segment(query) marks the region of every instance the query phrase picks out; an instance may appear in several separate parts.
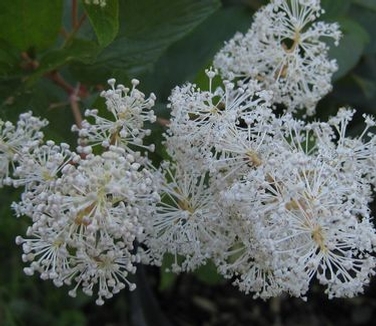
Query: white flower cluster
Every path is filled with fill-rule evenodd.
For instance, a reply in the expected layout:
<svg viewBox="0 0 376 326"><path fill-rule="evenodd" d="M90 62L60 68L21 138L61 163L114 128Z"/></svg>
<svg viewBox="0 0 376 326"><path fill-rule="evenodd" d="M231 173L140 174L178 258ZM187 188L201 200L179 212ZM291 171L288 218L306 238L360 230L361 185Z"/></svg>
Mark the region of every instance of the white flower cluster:
<svg viewBox="0 0 376 326"><path fill-rule="evenodd" d="M328 60L328 45L321 40L321 38L332 38L337 45L341 35L338 24L316 21L322 12L320 5L320 0L272 0L270 4L266 5L254 15L254 20L249 30L245 35L238 33L232 38L216 56L214 60L214 66L219 69L222 75L228 80L239 79L243 82L250 80L259 80L265 89L272 90L274 102L284 104L288 110L292 112L300 109L306 109L309 115L314 114L317 102L331 90L331 76L337 69L336 60Z"/></svg>
<svg viewBox="0 0 376 326"><path fill-rule="evenodd" d="M0 187L6 184L11 184L11 180L9 176L10 167L14 167L14 161L15 155L32 150L39 145L44 134L40 132L41 128L47 125L47 121L33 117L31 111L20 115L16 126L8 121L5 122L0 119Z"/></svg>
<svg viewBox="0 0 376 326"><path fill-rule="evenodd" d="M18 215L27 215L31 220L31 225L28 229L25 237L17 237L16 242L23 247L23 261L30 264L24 269L26 274L31 275L38 271L42 279L51 279L56 286L75 284L69 294L74 297L79 286L87 295L98 294L97 304L103 304L105 299L127 286L132 290L136 287L128 278L128 273L134 273L140 259L133 245L144 231L140 218L145 219L155 211L154 207L159 200L155 178L151 172L141 164L148 161L131 145L142 144L142 137L147 132L143 129L143 122L155 120L153 112L149 109L153 102L153 94L149 100L135 88L138 82L134 80L131 92L121 85L114 88L115 80L109 80L112 89L103 93L108 109L114 115L111 121L91 112L97 122L91 125L87 120L79 131L80 143L85 145L78 146L80 155L70 150L67 144L56 145L52 140L42 142L43 135L40 130L46 123L28 113L21 116L16 128L8 122L2 124L2 140L1 153L3 165L1 171L5 183L24 188L20 202L14 203L13 207ZM98 145L106 149L102 154L95 155ZM13 165L13 175L7 169L10 161Z"/></svg>
<svg viewBox="0 0 376 326"><path fill-rule="evenodd" d="M165 252L175 256L172 271L189 271L212 259L225 277L232 278L240 290L266 298L285 292L304 298L313 277L325 286L329 297L350 297L361 292L373 274L376 262L372 254L375 250L376 236L368 205L372 199L371 186L375 184L374 176L376 141L375 136L368 141L361 140L376 123L370 117L366 117L366 127L361 137L353 139L346 136L346 130L353 114L352 110L342 109L328 122L307 123L296 119L289 113L279 117L271 111L272 98L268 92L260 90L257 83L237 88L227 82L220 91L203 91L190 84L175 88L170 98L172 115L166 142L167 149L174 161L173 166L162 167L167 176L163 187L162 201L147 228L148 262L159 264ZM207 71L211 82L214 72Z"/></svg>
<svg viewBox="0 0 376 326"><path fill-rule="evenodd" d="M262 298L267 298L285 292L304 298L314 277L324 286L329 297L351 297L361 292L374 273L376 234L368 206L372 199L372 189L375 185L376 139L368 130L376 124L371 117L365 117L366 128L358 138L348 138L346 132L354 112L344 108L327 122L308 123L293 117L292 113L305 109L307 114L314 114L317 102L331 90L331 77L337 68L335 60L328 60L328 46L321 41L322 37L333 38L336 45L341 35L338 25L315 21L323 11L318 0L274 0L256 13L253 24L246 35L236 34L214 58L215 70L206 70L210 85L205 91L190 83L174 89L170 97L171 119L166 135L165 145L173 163L162 165L161 172L165 177L161 194L162 200L147 226L145 241L147 248L144 258L146 263L161 264L165 252L173 256L171 269L176 272L193 270L210 259L217 265L219 273L233 280L240 290ZM285 115L277 116L273 111L275 104L285 104ZM223 85L214 90L213 81L218 71L224 80Z"/></svg>
<svg viewBox="0 0 376 326"><path fill-rule="evenodd" d="M145 99L145 95L136 88L139 83L136 79L132 79L132 90L120 84L115 87L116 80L111 78L108 82L112 89L101 92L101 97L105 98L106 106L113 117L109 118L98 115L98 110L87 110L84 115L95 122L91 124L88 120L84 120L81 127L74 126L72 130L78 132L79 138L79 142L78 151L84 153L90 153L93 146L100 146L107 148L114 146L124 149L127 153L134 154L136 148L141 147L153 151L154 145L146 146L143 145L143 139L146 135L150 135L150 130L145 127L145 122L154 123L156 118L152 109L155 103L156 96L152 93L149 98Z"/></svg>
<svg viewBox="0 0 376 326"><path fill-rule="evenodd" d="M191 271L212 260L222 275L233 280L240 290L265 299L285 292L304 299L313 278L322 284L329 297L351 297L361 292L375 273L376 232L369 207L376 184L376 139L370 130L376 123L372 117L364 116L365 127L361 136L350 138L347 132L355 111L343 108L326 122L307 122L294 117L295 110L306 108L309 115L314 112L317 101L331 89L330 79L337 65L327 58L327 46L319 39L324 36L339 39L338 25L313 21L322 13L318 0L273 0L257 13L250 30L245 36L238 34L218 53L214 62L217 69L206 70L210 85L205 91L190 83L174 88L170 97L171 120L165 135L165 147L170 159L156 168L142 151L154 151L154 145L144 145L144 137L151 134L146 124L156 121L152 108L156 98L152 93L148 98L137 89L138 81L133 79L131 88L116 84L114 79L109 80L110 89L102 92L108 110L107 115L99 114L98 110L87 110L83 125L72 127L78 134L77 154L70 150L68 145L45 141L40 130L47 123L27 113L20 116L18 125L0 122L0 185L24 186L21 201L13 204L16 214L30 216L31 224L25 237L17 237L17 243L22 245L27 274L40 273L41 279L51 279L57 286L75 284L69 295L75 296L80 286L87 295L98 294L97 305L125 287L135 288L128 275L135 272L137 263L161 265L166 254L174 257L170 269L175 272ZM277 115L274 111L275 104L286 105L285 114ZM213 87L220 77L226 78L218 87Z"/></svg>

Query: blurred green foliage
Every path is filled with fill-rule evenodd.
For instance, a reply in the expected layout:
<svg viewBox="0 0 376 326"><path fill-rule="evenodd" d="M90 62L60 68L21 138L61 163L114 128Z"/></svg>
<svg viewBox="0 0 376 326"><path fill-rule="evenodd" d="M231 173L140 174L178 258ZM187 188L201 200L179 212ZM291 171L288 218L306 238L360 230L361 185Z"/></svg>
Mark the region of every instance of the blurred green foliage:
<svg viewBox="0 0 376 326"><path fill-rule="evenodd" d="M69 131L74 120L70 107L70 96L75 93L79 96L81 109L103 106L97 94L106 86L106 80L113 77L125 85L134 77L141 80L140 89L146 93L154 92L157 96L156 114L168 119L166 102L172 88L187 81L194 81L204 86L206 82L203 72L223 43L237 31L246 31L250 26L252 13L266 1L250 0L107 0L107 6L103 8L75 0L1 0L0 5L0 119L15 121L20 113L29 110L49 120L50 124L46 131L46 138L75 144L75 136ZM58 289L48 282L41 282L37 276L27 278L22 271L21 250L14 244L14 237L25 232L27 225L26 220L12 216L10 205L19 196L19 192L6 187L0 190L1 207L0 222L0 325L86 325L127 324L129 307L127 294L121 294L101 308L94 307L92 299L82 295L73 300L68 297L66 288ZM376 114L376 30L373 25L376 20L376 2L372 0L321 0L326 12L321 19L340 22L344 36L339 47L332 47L330 55L339 62L339 71L334 75L334 91L321 101L316 119L325 119L341 106L351 106L357 109L359 116L363 113ZM211 265L196 272L198 279L208 283L220 282ZM176 281L176 277L170 277L161 269L161 291ZM156 128L155 142L161 140L162 128ZM134 325L142 324L142 317L131 317ZM151 320L159 320L160 316L152 315ZM355 122L353 129L355 134L358 127ZM162 150L157 143L157 152ZM144 314L148 307L143 307Z"/></svg>

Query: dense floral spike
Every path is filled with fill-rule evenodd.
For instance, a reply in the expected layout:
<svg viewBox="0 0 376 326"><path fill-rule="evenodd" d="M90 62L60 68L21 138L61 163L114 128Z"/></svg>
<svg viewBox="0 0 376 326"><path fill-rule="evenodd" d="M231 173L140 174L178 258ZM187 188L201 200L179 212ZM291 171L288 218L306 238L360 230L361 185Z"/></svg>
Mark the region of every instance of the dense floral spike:
<svg viewBox="0 0 376 326"><path fill-rule="evenodd" d="M255 15L250 30L244 35L238 32L215 57L214 66L220 70L221 75L228 79L242 79L246 82L250 80L259 80L266 89L273 91L274 97L274 102L284 104L289 112L305 108L310 116L315 112L316 103L331 90L331 76L338 69L335 60L328 60L328 47L321 38L333 38L336 45L341 35L338 24L334 23L330 24L315 20L321 15L320 0L305 1L301 0L273 0L272 2L259 10Z"/></svg>

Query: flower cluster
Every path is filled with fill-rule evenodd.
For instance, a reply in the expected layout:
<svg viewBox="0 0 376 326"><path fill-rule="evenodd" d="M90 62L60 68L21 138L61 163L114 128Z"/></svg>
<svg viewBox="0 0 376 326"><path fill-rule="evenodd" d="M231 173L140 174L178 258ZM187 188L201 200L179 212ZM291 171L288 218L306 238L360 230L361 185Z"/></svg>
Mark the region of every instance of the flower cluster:
<svg viewBox="0 0 376 326"><path fill-rule="evenodd" d="M128 153L134 154L136 149L140 147L153 151L154 145L146 146L143 145L143 139L146 135L150 135L150 130L145 127L145 122L153 123L156 119L154 113L151 109L154 105L156 97L153 93L146 100L144 94L136 88L139 83L136 79L132 79L132 90L120 84L115 87L116 80L111 78L108 82L112 89L101 92L101 97L105 98L106 106L112 117L108 118L98 115L98 110L86 110L85 116L95 121L91 124L89 120L84 120L81 127L75 126L71 129L79 134L79 145L77 151L87 153L91 152L92 146L100 145L105 148L109 148L111 146L115 146L123 149Z"/></svg>
<svg viewBox="0 0 376 326"><path fill-rule="evenodd" d="M210 85L205 91L190 83L174 88L170 97L171 119L166 135L165 145L173 163L162 167L161 172L166 177L162 187L162 200L146 229L148 249L145 262L159 264L165 252L174 257L171 267L173 271L191 271L211 259L224 277L231 278L240 290L265 299L285 292L304 298L314 277L324 286L329 297L351 297L361 292L374 273L376 234L368 206L372 199L372 188L375 184L374 172L376 139L369 131L376 124L371 117L365 117L366 128L358 138L349 138L346 131L355 111L343 108L327 122L308 123L292 116L295 111L305 109L308 115L314 114L317 102L331 90L331 77L337 68L335 60L328 60L328 47L320 38L329 37L337 44L341 35L338 25L315 21L323 11L318 0L274 0L256 13L252 26L246 35L236 34L214 58L215 70L206 70ZM285 112L281 117L274 113L274 104L284 104ZM222 86L214 89L213 85L218 71L224 80Z"/></svg>
<svg viewBox="0 0 376 326"><path fill-rule="evenodd" d="M139 262L161 266L166 253L173 258L169 269L175 272L191 271L212 260L220 273L242 291L265 299L285 292L304 299L314 278L323 285L329 297L351 297L362 292L375 272L376 233L369 207L376 184L376 136L371 132L376 123L372 116L364 116L365 128L358 137L348 137L348 130L354 114L354 110L342 108L326 122L307 122L294 116L295 111L306 109L306 114L314 114L317 102L331 89L331 78L337 63L327 57L328 46L320 40L326 36L338 42L340 34L338 25L314 21L322 13L319 0L273 0L257 12L249 33L235 35L214 58L215 69L207 69L208 88L202 89L190 83L173 89L169 101L171 116L165 135L166 160L156 168L146 154L155 147L144 143L145 137L152 133L147 125L157 121L152 109L156 99L154 93L147 97L137 89L138 81L133 79L131 88L116 84L114 79L109 80L110 89L102 92L108 112L100 114L98 110L87 110L82 125L71 128L79 135L76 153L66 145L44 140L40 129L47 123L27 113L21 116L16 126L8 122L0 122L0 184L24 188L20 202L12 204L16 214L29 216L31 223L26 235L15 240L22 246L26 274L39 273L42 279L51 279L57 286L75 284L69 294L75 296L79 287L88 295L96 294L99 305L125 287L135 288L129 277ZM282 115L275 112L277 103L286 106Z"/></svg>
<svg viewBox="0 0 376 326"><path fill-rule="evenodd" d="M375 250L376 236L368 207L372 198L371 186L375 181L369 167L375 164L376 137L364 142L362 138L375 123L371 117L366 117L366 128L359 138L353 139L346 136L346 129L354 111L343 109L327 122L305 123L288 113L277 117L271 109L272 104L269 92L260 91L258 83L235 89L232 84L225 83L223 90L203 91L190 84L174 89L171 98L172 117L166 142L167 147L175 162L172 169L167 167L168 180L165 184L163 202L152 217L148 243L153 263L159 262L164 251L185 258L179 262L176 257L171 269L188 271L212 259L225 277L235 279L234 284L247 293L252 292L257 296L267 298L285 292L304 298L314 277L327 288L328 297L350 297L360 292L373 274L376 262L372 254ZM214 71L207 71L211 84Z"/></svg>
<svg viewBox="0 0 376 326"><path fill-rule="evenodd" d="M1 170L6 182L16 187L24 186L21 200L13 205L16 215L27 215L32 220L25 237L18 236L16 242L23 247L23 260L30 265L24 269L26 274L31 275L38 271L42 279L51 279L56 286L75 284L69 294L75 297L77 288L81 287L87 295L98 294L97 304L103 304L105 299L127 286L132 290L136 287L128 278L128 274L136 272L136 265L140 259L134 247L135 243L144 231L140 218L145 219L152 214L159 199L155 177L142 163L148 160L131 145L142 145L142 136L147 133L142 122L154 119L154 115L150 108L154 98L145 99L143 94L136 89L137 81L133 81L133 87L131 92L121 85L114 88L115 80L109 80L112 89L103 93L108 109L114 115L112 120L103 118L91 112L91 116L95 116L95 123L84 122L79 134L78 154L70 150L67 144L56 144L50 140L43 142L43 134L39 131L46 123L28 113L20 116L17 128L7 122L3 124L1 154L4 158L4 165ZM9 173L8 162L13 164L12 174ZM100 154L92 154L99 151L96 147L106 149Z"/></svg>
<svg viewBox="0 0 376 326"><path fill-rule="evenodd" d="M16 126L8 121L5 122L0 119L0 187L6 184L11 184L11 180L9 176L10 167L14 167L14 163L15 155L19 155L25 152L31 151L40 144L43 134L40 130L47 125L47 121L34 117L31 112L27 112L20 115Z"/></svg>
<svg viewBox="0 0 376 326"><path fill-rule="evenodd" d="M320 0L273 0L254 15L254 20L250 29L245 35L238 33L232 38L216 56L214 60L214 66L219 69L224 77L231 80L240 78L243 82L249 80L259 80L265 89L272 90L274 102L284 104L288 110L292 112L300 109L306 109L309 115L314 114L317 102L331 90L331 76L338 69L335 60L328 60L328 45L321 40L321 38L332 38L337 45L341 35L338 24L316 21L322 12L320 5Z"/></svg>

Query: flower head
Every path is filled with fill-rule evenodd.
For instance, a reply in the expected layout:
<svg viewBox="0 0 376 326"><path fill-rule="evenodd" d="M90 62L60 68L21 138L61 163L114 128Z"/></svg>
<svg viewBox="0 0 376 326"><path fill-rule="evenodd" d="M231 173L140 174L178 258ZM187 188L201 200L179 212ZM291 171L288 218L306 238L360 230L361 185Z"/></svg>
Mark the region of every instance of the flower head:
<svg viewBox="0 0 376 326"><path fill-rule="evenodd" d="M164 165L164 180L161 187L161 200L151 219L147 222L145 242L148 247L149 260L156 264L161 264L163 255L167 253L172 254L174 258L172 269L176 272L193 270L207 261L221 246L221 237L219 223L221 214L216 204L216 193L207 185L205 175L198 174L193 170L185 170L177 165L170 166Z"/></svg>
<svg viewBox="0 0 376 326"><path fill-rule="evenodd" d="M99 114L98 110L86 110L85 115L94 119L94 123L90 123L89 120L84 120L80 129L75 126L73 130L78 132L80 138L78 150L85 152L91 152L91 146L100 145L105 148L112 146L118 146L133 154L136 148L146 148L153 151L154 146L147 146L143 145L143 138L150 134L150 130L146 128L145 122L154 122L156 118L153 111L151 109L154 105L156 97L152 93L149 98L145 98L144 94L136 88L139 83L136 79L132 80L132 89L128 88L120 84L115 87L116 80L111 78L108 82L112 89L101 92L101 96L105 98L107 109L112 115L111 119L105 117Z"/></svg>
<svg viewBox="0 0 376 326"><path fill-rule="evenodd" d="M170 102L172 118L166 136L166 145L169 155L182 166L188 164L187 169L190 169L193 161L197 170L205 172L215 159L218 150L217 145L231 127L238 124L240 120L248 119L249 112L258 108L259 112L263 109L267 111L266 115L270 112L269 108L270 104L270 93L265 91L261 91L257 82L248 84L241 87L237 87L232 83L224 82L222 87L212 91L212 80L216 74L213 70L207 71L209 79L209 91L204 91L200 89L195 85L187 84L182 87L176 87L169 98Z"/></svg>
<svg viewBox="0 0 376 326"><path fill-rule="evenodd" d="M335 60L328 60L328 46L320 39L324 38L333 38L337 44L341 34L337 23L330 24L315 21L322 11L318 0L307 1L301 0L273 0L271 3L262 8L256 13L250 29L245 35L238 33L233 37L215 57L214 65L224 77L230 79L259 80L264 88L274 92L273 102L284 104L289 112L305 108L310 115L314 113L316 104L319 100L331 90L331 76L338 69Z"/></svg>
<svg viewBox="0 0 376 326"><path fill-rule="evenodd" d="M9 166L15 167L14 166L15 155L25 152L31 151L40 144L44 134L40 130L47 125L47 121L33 116L31 112L27 112L20 115L18 120L16 126L8 121L4 122L0 119L0 187L4 183L9 184L11 183Z"/></svg>
<svg viewBox="0 0 376 326"><path fill-rule="evenodd" d="M67 164L61 170L62 175L55 181L53 185L42 192L32 193L31 200L29 194L34 190L27 188L20 204L22 213L30 217L33 223L27 233L27 238L18 237L18 243L23 245L25 261L30 262L30 266L24 269L28 275L38 271L44 279L52 279L56 285L77 283L70 294L74 296L78 287L82 287L85 293L91 295L96 291L98 298L97 303L102 304L104 298L109 298L127 285L131 290L136 286L128 280L128 274L135 272L139 257L134 249L134 242L143 233L143 226L139 219L147 219L154 210L154 206L159 199L152 174L135 162L131 154L124 155L124 150L112 147L109 151L97 156L92 154L79 161L77 165Z"/></svg>

